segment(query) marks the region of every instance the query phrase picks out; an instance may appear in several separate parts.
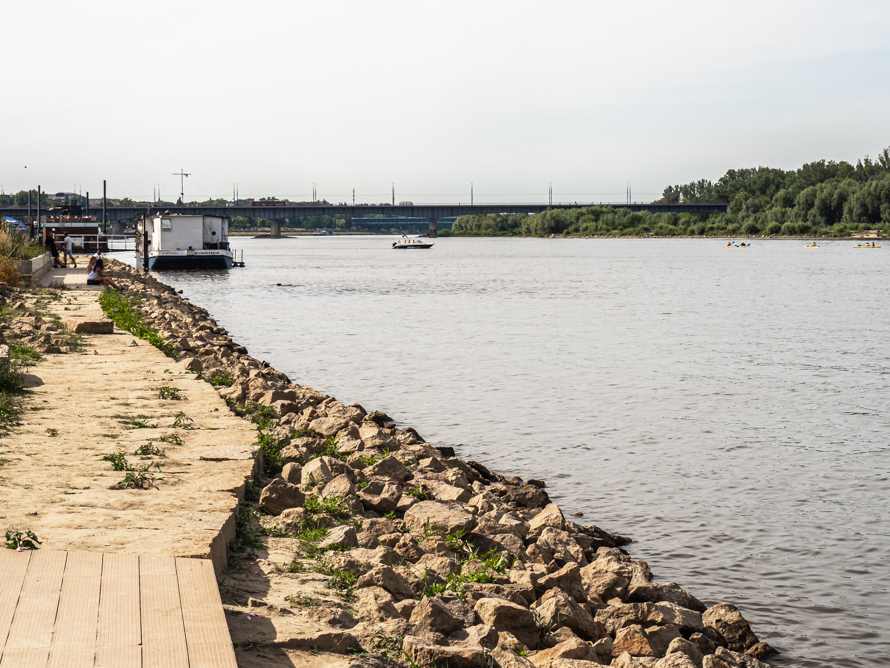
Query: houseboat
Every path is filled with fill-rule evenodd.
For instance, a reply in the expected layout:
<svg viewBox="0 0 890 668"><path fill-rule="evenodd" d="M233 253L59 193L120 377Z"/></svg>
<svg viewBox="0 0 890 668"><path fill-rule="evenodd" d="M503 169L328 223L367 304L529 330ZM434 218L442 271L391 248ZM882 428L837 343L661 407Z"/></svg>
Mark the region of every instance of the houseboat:
<svg viewBox="0 0 890 668"><path fill-rule="evenodd" d="M137 235L136 252L143 266L155 271L193 269L230 269L233 265L233 255L228 242L229 217L223 216L176 214L165 214L144 215L137 225Z"/></svg>

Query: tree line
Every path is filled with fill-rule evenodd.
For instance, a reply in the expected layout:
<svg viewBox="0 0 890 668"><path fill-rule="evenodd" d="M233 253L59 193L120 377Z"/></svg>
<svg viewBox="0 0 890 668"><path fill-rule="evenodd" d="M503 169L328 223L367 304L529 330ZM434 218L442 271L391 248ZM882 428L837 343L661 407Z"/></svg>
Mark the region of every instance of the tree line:
<svg viewBox="0 0 890 668"><path fill-rule="evenodd" d="M844 237L855 231L867 229L890 230L890 146L873 160L867 156L859 160L855 166L845 161L838 162L822 160L805 164L794 171L767 167L731 169L715 183L706 179L665 187L661 202L730 202L728 213L706 215L636 212L608 207L591 207L567 210L552 210L537 214L500 214L465 216L455 220L452 233L456 235L498 236L503 235L545 236L553 234L630 236L714 236L741 235L793 236L812 235Z"/></svg>

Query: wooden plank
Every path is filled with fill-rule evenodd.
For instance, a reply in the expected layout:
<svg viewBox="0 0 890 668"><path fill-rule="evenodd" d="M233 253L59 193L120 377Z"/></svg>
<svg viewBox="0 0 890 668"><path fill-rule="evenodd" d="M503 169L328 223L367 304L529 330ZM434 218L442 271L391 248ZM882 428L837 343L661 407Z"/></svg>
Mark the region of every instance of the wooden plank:
<svg viewBox="0 0 890 668"><path fill-rule="evenodd" d="M189 666L187 648L174 557L140 557L140 580L143 647L142 655L144 668L181 668Z"/></svg>
<svg viewBox="0 0 890 668"><path fill-rule="evenodd" d="M44 664L49 668L95 668L95 661L96 649L94 644L88 646L86 645L53 647L50 650L48 663Z"/></svg>
<svg viewBox="0 0 890 668"><path fill-rule="evenodd" d="M6 644L2 666L5 668L6 657L10 649L34 649L50 647L56 616L67 553L61 552L37 551L32 554ZM39 659L29 655L29 665L39 665Z"/></svg>
<svg viewBox="0 0 890 668"><path fill-rule="evenodd" d="M2 657L8 635L19 599L20 594L31 555L30 551L19 552L0 549L0 657Z"/></svg>
<svg viewBox="0 0 890 668"><path fill-rule="evenodd" d="M142 643L139 580L139 557L134 555L115 553L104 555L101 580L97 648L139 647Z"/></svg>
<svg viewBox="0 0 890 668"><path fill-rule="evenodd" d="M0 668L45 668L47 664L49 648L22 648L24 647L11 648L7 647L0 662Z"/></svg>
<svg viewBox="0 0 890 668"><path fill-rule="evenodd" d="M190 668L238 668L216 580L212 561L186 558L176 558L176 564L183 619L187 644Z"/></svg>
<svg viewBox="0 0 890 668"><path fill-rule="evenodd" d="M122 647L99 647L96 652L95 668L142 668L142 648L138 646L124 646Z"/></svg>
<svg viewBox="0 0 890 668"><path fill-rule="evenodd" d="M58 612L52 642L48 668L93 668L95 661L103 557L102 553L69 552L61 588Z"/></svg>

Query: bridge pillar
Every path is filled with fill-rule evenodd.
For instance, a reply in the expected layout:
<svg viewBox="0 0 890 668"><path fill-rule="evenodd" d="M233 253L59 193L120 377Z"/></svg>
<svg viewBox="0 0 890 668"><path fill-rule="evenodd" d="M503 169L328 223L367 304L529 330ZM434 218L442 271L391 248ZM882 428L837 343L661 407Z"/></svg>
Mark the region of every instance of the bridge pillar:
<svg viewBox="0 0 890 668"><path fill-rule="evenodd" d="M430 219L429 224L428 238L437 238L437 219Z"/></svg>
<svg viewBox="0 0 890 668"><path fill-rule="evenodd" d="M270 238L281 238L281 226L280 221L273 220L271 221Z"/></svg>

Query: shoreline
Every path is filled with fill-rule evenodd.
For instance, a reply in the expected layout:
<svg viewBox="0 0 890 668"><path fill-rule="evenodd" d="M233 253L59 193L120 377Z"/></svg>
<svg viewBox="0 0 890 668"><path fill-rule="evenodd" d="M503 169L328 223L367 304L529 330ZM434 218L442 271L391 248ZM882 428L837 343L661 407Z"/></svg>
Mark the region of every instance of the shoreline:
<svg viewBox="0 0 890 668"><path fill-rule="evenodd" d="M773 649L758 640L734 605L719 604L709 608L674 583L655 583L646 561L633 561L621 547L630 539L570 521L549 498L544 482L503 476L478 463L457 458L452 448L430 446L412 427L398 428L390 417L354 404L347 406L311 388L293 383L283 374L247 354L207 312L177 295L174 289L117 261L116 274L129 296L142 295L138 309L146 323L177 350L178 367L217 381L219 394L234 411L253 423L264 463L237 509L235 537L229 548L229 572L222 578L221 591L240 666L334 666L425 665L579 668L598 665L655 668L759 667Z"/></svg>

